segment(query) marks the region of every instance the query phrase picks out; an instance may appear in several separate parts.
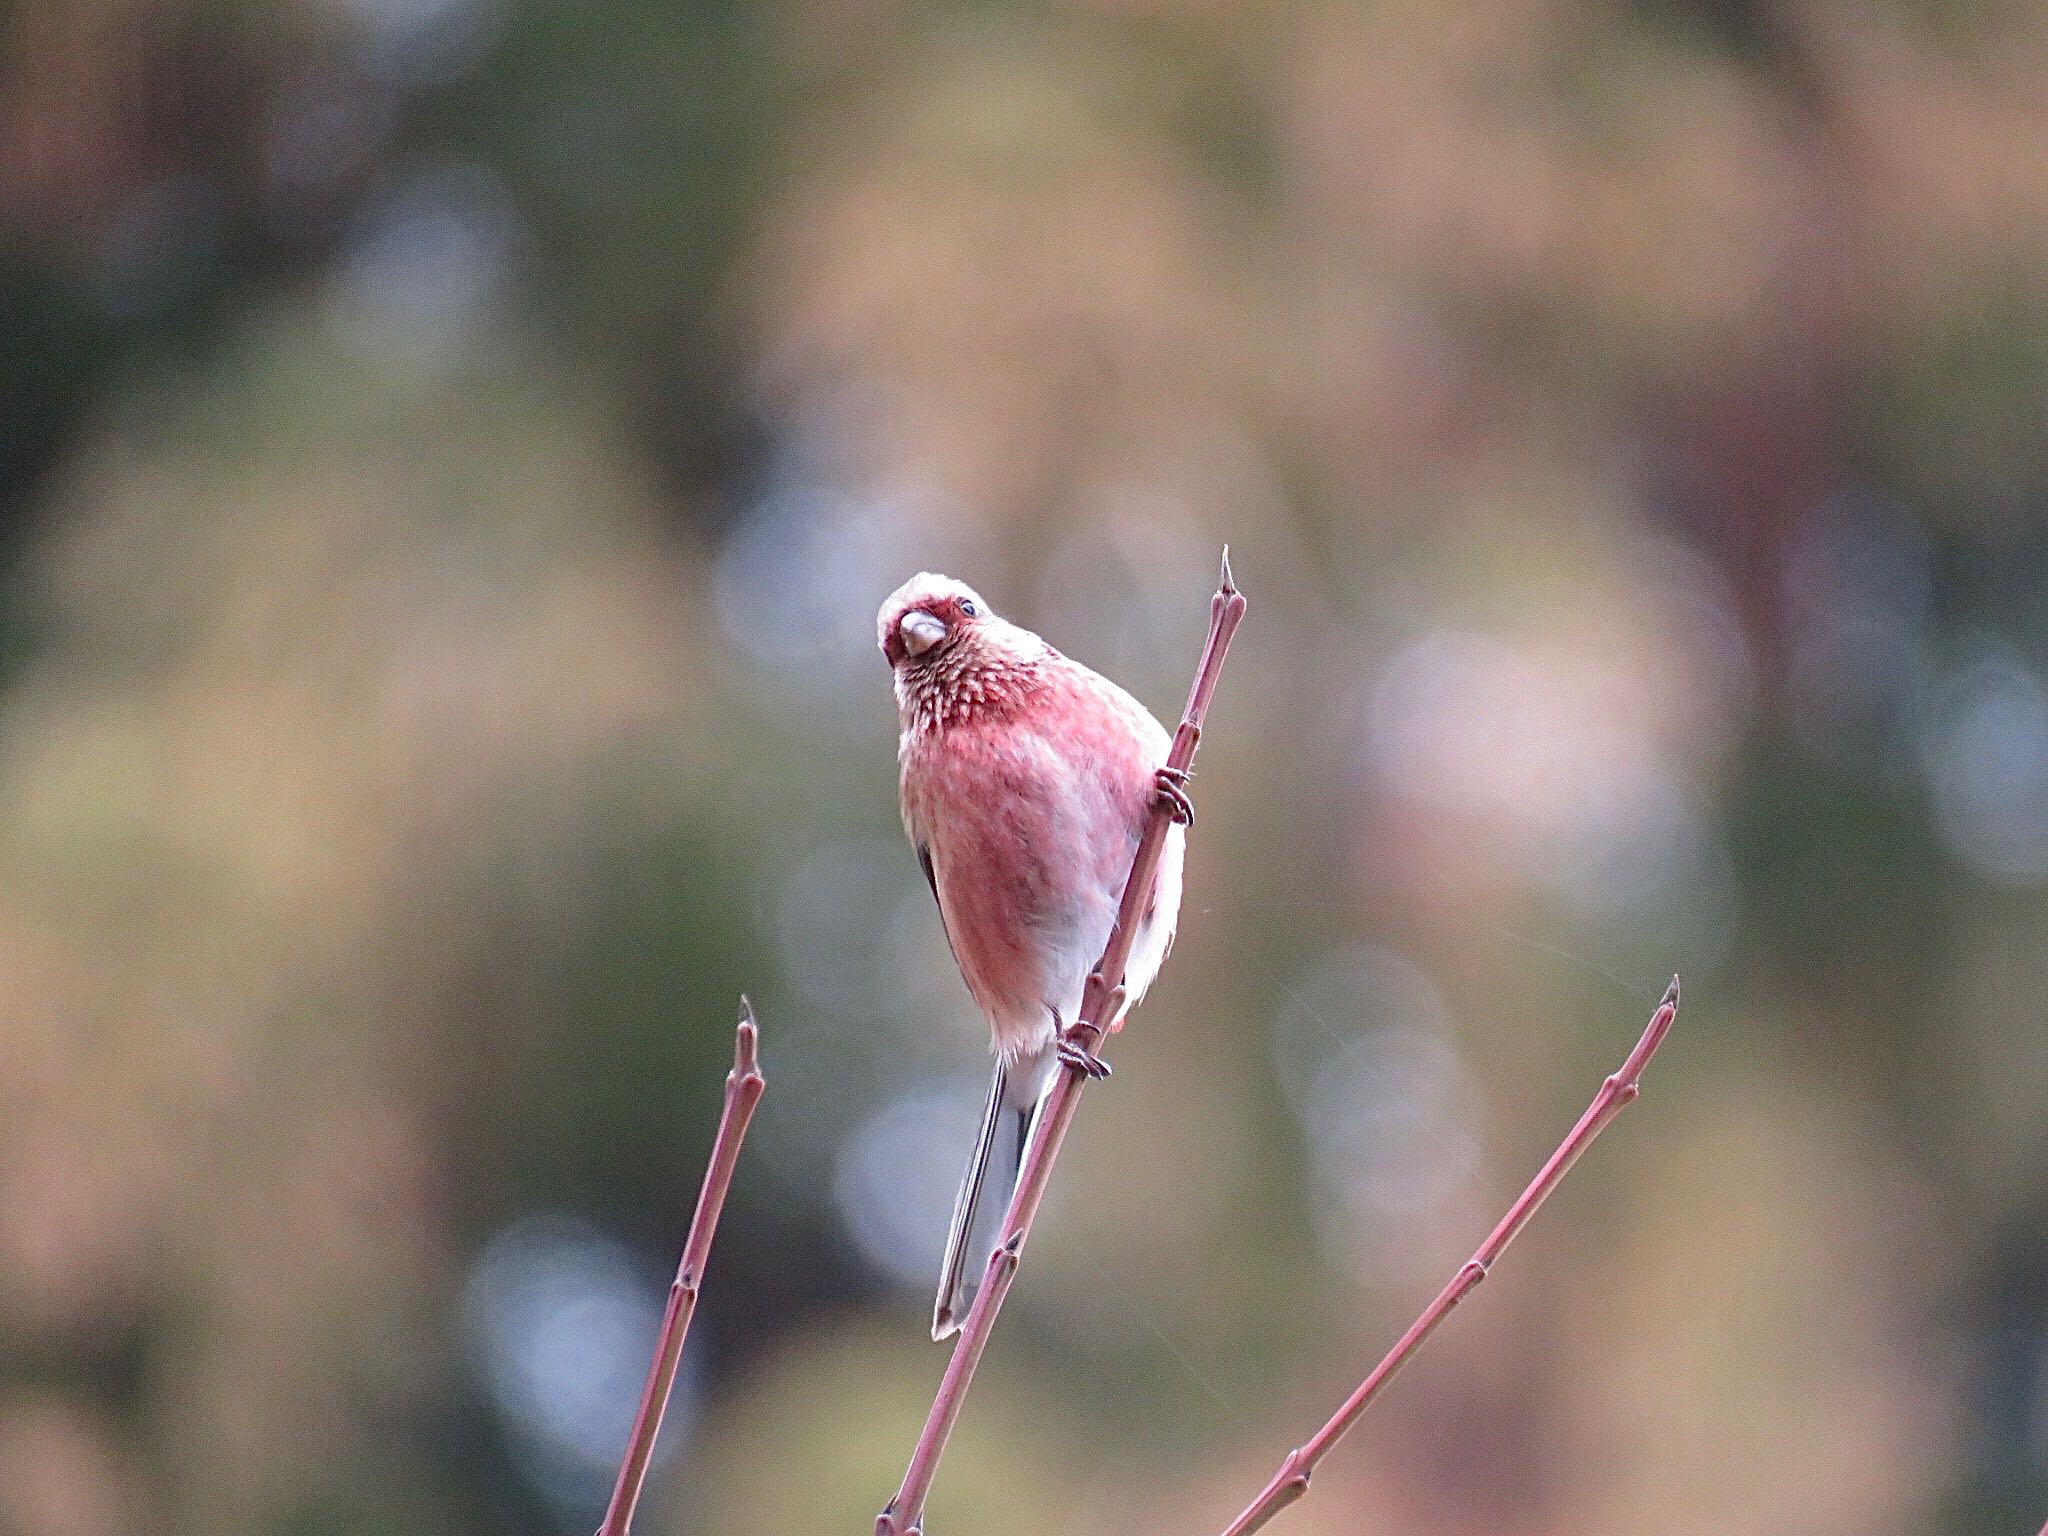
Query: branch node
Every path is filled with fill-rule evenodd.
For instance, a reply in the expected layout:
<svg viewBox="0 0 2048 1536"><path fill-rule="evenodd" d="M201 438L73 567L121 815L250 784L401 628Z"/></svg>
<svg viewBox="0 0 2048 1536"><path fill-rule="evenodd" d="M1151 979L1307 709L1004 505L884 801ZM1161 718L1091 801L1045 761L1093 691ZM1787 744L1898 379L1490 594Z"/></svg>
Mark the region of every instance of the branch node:
<svg viewBox="0 0 2048 1536"><path fill-rule="evenodd" d="M1020 1231L1011 1233L1002 1245L992 1254L991 1273L1000 1280L1005 1281L1014 1276L1021 1264L1021 1251L1024 1235Z"/></svg>
<svg viewBox="0 0 2048 1536"><path fill-rule="evenodd" d="M1297 1498L1308 1492L1314 1468L1308 1457L1306 1447L1298 1446L1289 1452L1283 1463L1280 1481L1290 1492L1290 1497Z"/></svg>

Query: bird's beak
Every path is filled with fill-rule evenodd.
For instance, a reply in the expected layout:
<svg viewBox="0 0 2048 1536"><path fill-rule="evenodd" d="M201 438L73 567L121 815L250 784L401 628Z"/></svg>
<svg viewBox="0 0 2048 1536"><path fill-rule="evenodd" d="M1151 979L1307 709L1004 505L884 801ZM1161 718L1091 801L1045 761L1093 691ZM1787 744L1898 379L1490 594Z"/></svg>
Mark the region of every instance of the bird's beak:
<svg viewBox="0 0 2048 1536"><path fill-rule="evenodd" d="M922 655L943 640L946 634L946 626L939 618L925 611L913 609L904 615L898 624L907 656L914 657Z"/></svg>

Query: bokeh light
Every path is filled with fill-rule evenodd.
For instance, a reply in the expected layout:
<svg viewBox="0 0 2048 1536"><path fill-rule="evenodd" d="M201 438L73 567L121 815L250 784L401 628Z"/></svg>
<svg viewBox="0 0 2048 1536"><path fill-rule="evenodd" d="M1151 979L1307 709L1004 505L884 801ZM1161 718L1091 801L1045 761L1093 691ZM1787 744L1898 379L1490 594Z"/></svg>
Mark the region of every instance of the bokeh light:
<svg viewBox="0 0 2048 1536"><path fill-rule="evenodd" d="M472 1263L465 1290L462 1321L474 1364L517 1445L523 1469L568 1523L603 1507L639 1398L639 1387L663 1310L663 1291L637 1272L628 1250L584 1222L535 1214L521 1219L489 1238ZM691 1434L694 1369L682 1377L665 1421L661 1454L672 1456Z"/></svg>

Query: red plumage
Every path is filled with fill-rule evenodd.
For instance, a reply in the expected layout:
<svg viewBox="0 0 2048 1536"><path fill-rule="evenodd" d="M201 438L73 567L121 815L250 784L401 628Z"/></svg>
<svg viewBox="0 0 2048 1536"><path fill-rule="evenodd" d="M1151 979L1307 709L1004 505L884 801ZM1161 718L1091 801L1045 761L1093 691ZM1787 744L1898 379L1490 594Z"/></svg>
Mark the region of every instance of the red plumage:
<svg viewBox="0 0 2048 1536"><path fill-rule="evenodd" d="M968 989L988 1020L999 1060L983 1134L956 1209L935 1325L937 1337L950 1331L978 1274L962 1273L981 1229L1002 1215L1034 1114L1050 1078L1057 1032L1074 1020L1087 975L1105 946L1170 744L1164 727L1125 690L997 615L964 583L927 573L912 578L883 604L878 620L880 645L893 666L901 726L901 806ZM1126 1010L1142 996L1169 949L1179 907L1184 836L1174 826L1126 976ZM1009 1182L988 1180L994 1203L982 1192L996 1150Z"/></svg>

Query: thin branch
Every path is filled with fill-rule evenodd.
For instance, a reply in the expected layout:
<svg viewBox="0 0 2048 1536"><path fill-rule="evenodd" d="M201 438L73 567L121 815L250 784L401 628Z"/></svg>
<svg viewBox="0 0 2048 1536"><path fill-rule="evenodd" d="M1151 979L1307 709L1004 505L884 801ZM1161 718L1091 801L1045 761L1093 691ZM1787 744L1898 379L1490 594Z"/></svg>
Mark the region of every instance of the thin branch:
<svg viewBox="0 0 2048 1536"><path fill-rule="evenodd" d="M671 1287L653 1359L610 1503L597 1536L627 1536L673 1385L720 1216L733 1176L748 1125L765 1085L758 1058L758 1026L749 1001L742 996L733 1067L726 1078L722 1114L677 1273Z"/></svg>
<svg viewBox="0 0 2048 1536"><path fill-rule="evenodd" d="M1640 1077L1673 1024L1679 1003L1679 980L1675 975L1643 1034L1618 1071L1606 1079L1584 1114L1479 1249L1323 1427L1305 1444L1290 1452L1266 1487L1227 1528L1223 1536L1250 1536L1307 1493L1312 1475L1321 1460L1352 1427L1386 1385L1443 1320L1481 1280L1593 1141L1640 1092Z"/></svg>
<svg viewBox="0 0 2048 1536"><path fill-rule="evenodd" d="M877 1518L876 1536L920 1536L925 1503L940 1460L1017 1269L1065 1135L1089 1079L1082 1067L1069 1065L1062 1071L1049 1092L1038 1132L1030 1146L1005 1220L1003 1240L990 1257L984 1281L967 1314L899 1491ZM1156 806L1139 842L1107 947L1087 981L1078 1016L1066 1038L1090 1052L1099 1046L1123 993L1123 980L1144 907L1149 902L1170 822L1166 806ZM1187 704L1165 765L1183 772L1189 770L1230 641L1245 612L1247 602L1235 586L1225 548L1218 591L1212 597L1210 627Z"/></svg>

